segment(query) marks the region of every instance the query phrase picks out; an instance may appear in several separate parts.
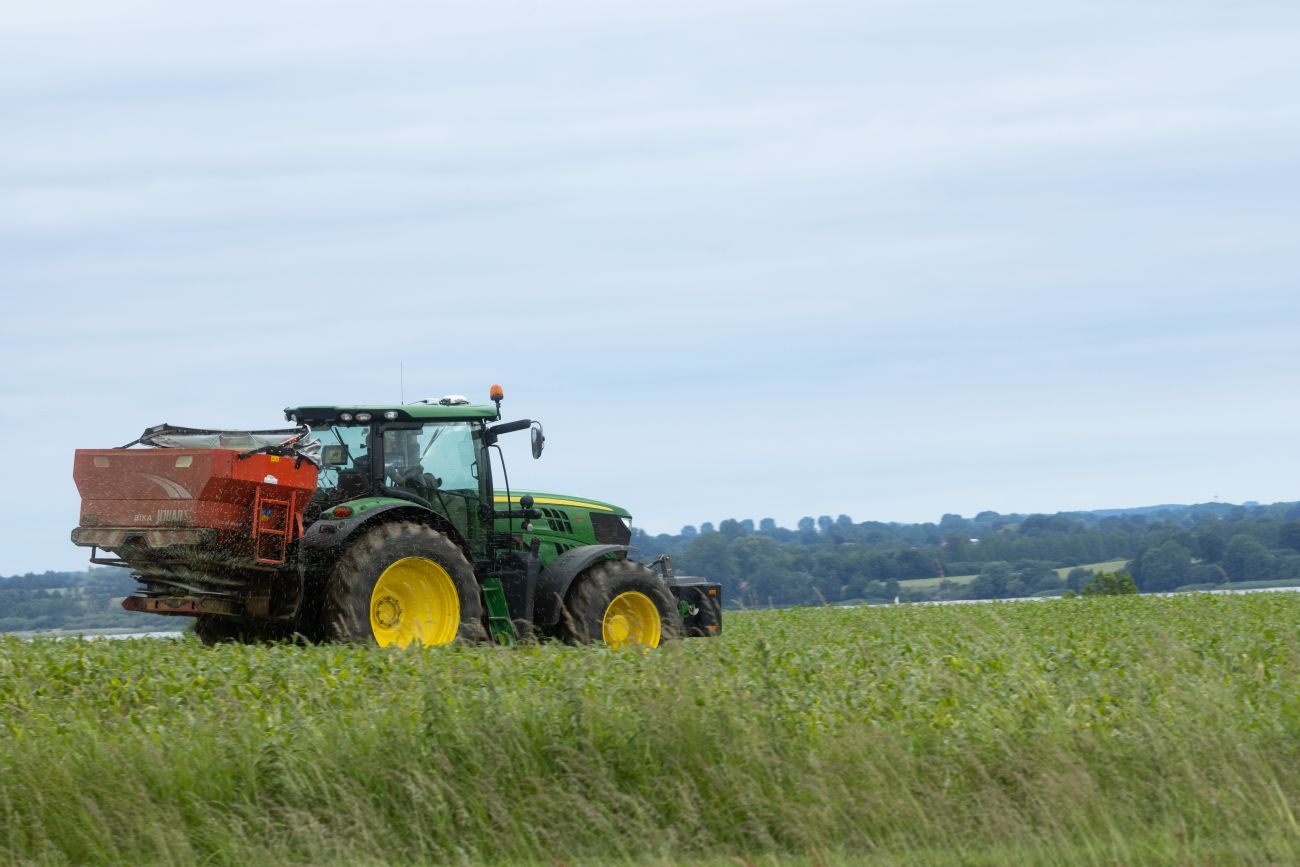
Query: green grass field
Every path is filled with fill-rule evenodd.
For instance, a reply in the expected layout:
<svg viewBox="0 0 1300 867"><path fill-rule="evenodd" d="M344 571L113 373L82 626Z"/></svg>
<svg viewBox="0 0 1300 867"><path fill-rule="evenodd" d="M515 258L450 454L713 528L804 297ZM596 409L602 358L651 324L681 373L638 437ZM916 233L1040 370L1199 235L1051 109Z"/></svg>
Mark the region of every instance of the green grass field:
<svg viewBox="0 0 1300 867"><path fill-rule="evenodd" d="M683 641L650 655L558 646L389 652L349 647L203 647L191 639L154 641L0 640L0 863L320 864L897 863L1279 864L1300 862L1300 593L1243 596L1131 597L981 605L835 608L730 613L723 639Z"/></svg>
<svg viewBox="0 0 1300 867"><path fill-rule="evenodd" d="M1114 572L1122 570L1130 561L1126 559L1114 560L1091 564L1086 564L1081 567L1094 572ZM1058 576L1065 580L1071 570L1079 567L1066 567L1055 570Z"/></svg>
<svg viewBox="0 0 1300 867"><path fill-rule="evenodd" d="M914 588L925 588L936 587L944 580L959 584L968 584L977 577L976 573L968 575L952 576L903 580L899 582L900 586ZM1097 572L1113 572L1123 568L1129 561L1121 559L1091 564L1086 564L1082 567ZM1078 567L1066 567L1054 570L1063 580L1072 569Z"/></svg>

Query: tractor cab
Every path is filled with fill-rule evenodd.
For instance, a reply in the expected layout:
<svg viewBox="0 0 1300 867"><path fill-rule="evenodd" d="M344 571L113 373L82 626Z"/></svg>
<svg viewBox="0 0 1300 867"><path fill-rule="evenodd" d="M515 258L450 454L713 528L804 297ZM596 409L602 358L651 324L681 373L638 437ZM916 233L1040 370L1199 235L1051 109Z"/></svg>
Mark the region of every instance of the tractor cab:
<svg viewBox="0 0 1300 867"><path fill-rule="evenodd" d="M320 443L321 468L316 491L306 513L308 521L333 518L336 508L344 518L376 498L401 499L431 510L443 517L466 543L479 535L479 528L492 504L491 474L487 464L486 444L494 438L487 423L497 418L497 408L445 398L441 401L395 406L299 407L285 409L287 419L309 426Z"/></svg>

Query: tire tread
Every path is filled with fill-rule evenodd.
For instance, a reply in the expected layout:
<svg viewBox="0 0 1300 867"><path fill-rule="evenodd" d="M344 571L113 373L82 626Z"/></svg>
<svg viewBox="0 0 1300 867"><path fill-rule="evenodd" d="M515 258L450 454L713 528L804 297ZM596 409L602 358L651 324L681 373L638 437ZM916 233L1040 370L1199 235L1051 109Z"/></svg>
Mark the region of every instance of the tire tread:
<svg viewBox="0 0 1300 867"><path fill-rule="evenodd" d="M635 590L644 593L654 602L660 613L661 629L660 645L681 636L681 625L674 598L668 588L654 571L638 563L624 559L599 561L578 576L567 597L562 619L565 637L576 643L592 643L601 641L600 625L610 600L621 592Z"/></svg>
<svg viewBox="0 0 1300 867"><path fill-rule="evenodd" d="M365 533L352 544L334 566L327 583L321 621L326 637L335 640L355 642L374 641L369 622L369 604L370 594L378 575L386 565L406 556L425 556L444 567L457 585L461 598L461 620L457 641L471 643L487 640L482 624L482 605L473 566L458 546L444 534L427 525L408 521L382 523ZM462 582L473 582L469 593L461 586Z"/></svg>

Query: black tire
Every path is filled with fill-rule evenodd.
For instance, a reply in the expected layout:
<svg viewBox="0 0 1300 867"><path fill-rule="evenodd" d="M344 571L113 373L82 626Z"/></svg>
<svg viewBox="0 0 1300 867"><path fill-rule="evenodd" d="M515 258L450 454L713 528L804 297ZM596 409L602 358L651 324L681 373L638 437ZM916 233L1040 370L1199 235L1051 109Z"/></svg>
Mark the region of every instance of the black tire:
<svg viewBox="0 0 1300 867"><path fill-rule="evenodd" d="M454 641L466 643L485 641L487 636L484 626L481 591L472 566L459 547L445 535L426 525L412 522L394 522L382 524L366 531L352 543L333 568L328 579L321 612L321 632L327 640L375 644L379 643L371 624L371 600L377 581L390 566L406 558L420 558L431 561L447 573L454 585L460 611L459 622Z"/></svg>
<svg viewBox="0 0 1300 867"><path fill-rule="evenodd" d="M602 560L590 567L575 580L567 595L562 621L564 636L567 640L577 643L602 642L605 616L611 602L623 593L638 593L650 599L658 614L660 633L659 645L681 636L681 620L676 603L670 591L656 572L638 563L626 560Z"/></svg>
<svg viewBox="0 0 1300 867"><path fill-rule="evenodd" d="M250 644L255 643L281 641L289 639L293 634L291 626L275 623L264 623L248 622L226 617L210 616L200 616L195 619L193 630L205 645L211 645L227 642Z"/></svg>

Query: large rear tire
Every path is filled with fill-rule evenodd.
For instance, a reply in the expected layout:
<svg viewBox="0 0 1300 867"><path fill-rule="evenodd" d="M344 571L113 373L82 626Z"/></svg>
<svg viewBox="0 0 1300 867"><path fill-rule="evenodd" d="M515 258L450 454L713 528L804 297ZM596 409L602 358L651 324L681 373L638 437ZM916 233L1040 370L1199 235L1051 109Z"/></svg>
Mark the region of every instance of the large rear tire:
<svg viewBox="0 0 1300 867"><path fill-rule="evenodd" d="M577 578L567 597L563 622L567 639L580 643L600 642L616 649L631 647L654 648L681 635L681 618L671 593L656 573L641 564L626 560L603 560L594 565Z"/></svg>
<svg viewBox="0 0 1300 867"><path fill-rule="evenodd" d="M434 645L485 640L481 592L472 566L455 542L433 528L413 522L393 522L374 527L355 541L335 565L327 584L322 615L323 631L327 639L358 643L405 646L409 644Z"/></svg>

